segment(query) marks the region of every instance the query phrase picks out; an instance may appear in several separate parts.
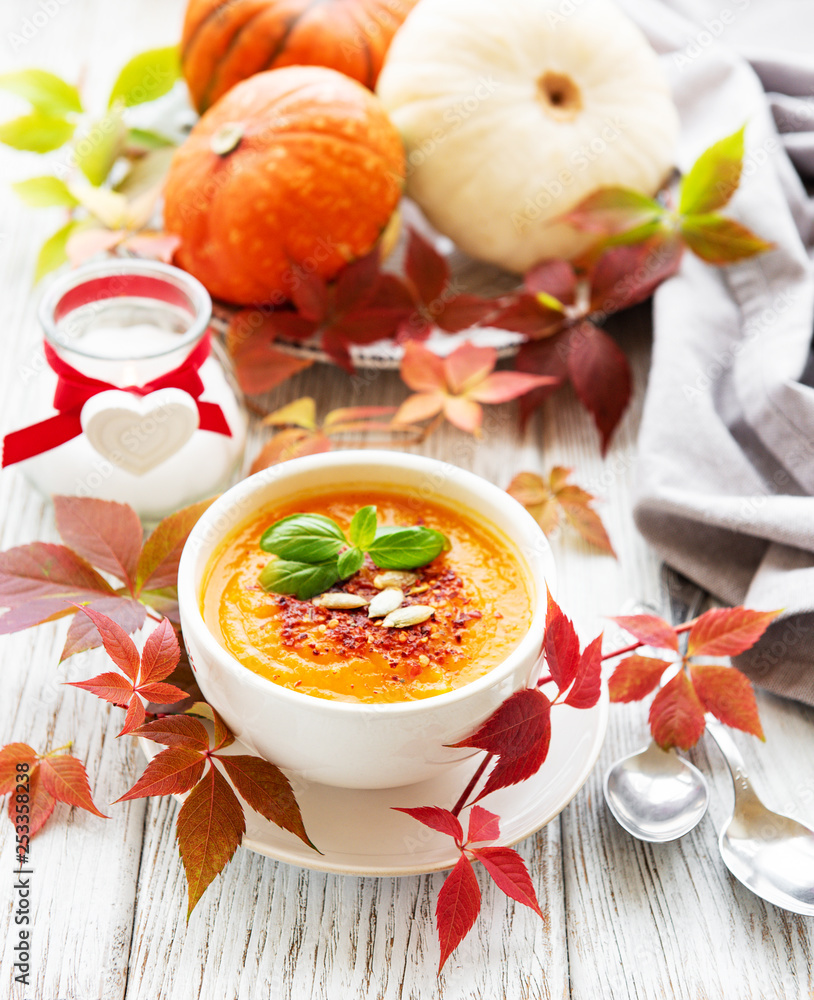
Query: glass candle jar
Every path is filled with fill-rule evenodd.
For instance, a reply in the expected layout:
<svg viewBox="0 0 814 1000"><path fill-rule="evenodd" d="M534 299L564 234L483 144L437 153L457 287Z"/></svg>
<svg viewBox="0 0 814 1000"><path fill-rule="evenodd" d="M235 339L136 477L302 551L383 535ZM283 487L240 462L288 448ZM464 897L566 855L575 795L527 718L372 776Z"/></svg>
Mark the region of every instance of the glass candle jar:
<svg viewBox="0 0 814 1000"><path fill-rule="evenodd" d="M37 388L41 405L38 422L5 437L3 465L17 464L42 493L88 496L128 503L146 520L156 520L190 503L221 491L231 481L244 452L247 421L238 393L210 337L211 299L202 284L182 270L153 261L118 259L82 266L52 283L39 308L47 367Z"/></svg>

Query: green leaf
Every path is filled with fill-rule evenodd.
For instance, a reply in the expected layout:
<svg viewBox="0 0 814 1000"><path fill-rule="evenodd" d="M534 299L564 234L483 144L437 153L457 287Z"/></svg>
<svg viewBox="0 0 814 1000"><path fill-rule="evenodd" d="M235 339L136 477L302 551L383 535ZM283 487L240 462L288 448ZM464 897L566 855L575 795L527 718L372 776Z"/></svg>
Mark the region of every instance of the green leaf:
<svg viewBox="0 0 814 1000"><path fill-rule="evenodd" d="M278 521L264 532L259 542L261 549L274 554L282 559L313 563L322 563L337 556L342 546L346 544L344 533L334 521L322 515L310 514L293 514Z"/></svg>
<svg viewBox="0 0 814 1000"><path fill-rule="evenodd" d="M36 263L34 279L35 284L40 281L42 277L59 267L67 261L67 244L71 235L80 223L73 219L58 230L44 242L40 250Z"/></svg>
<svg viewBox="0 0 814 1000"><path fill-rule="evenodd" d="M53 175L44 175L17 182L11 185L13 189L22 200L32 207L49 207L54 206L75 207L79 201L73 196L64 182Z"/></svg>
<svg viewBox="0 0 814 1000"><path fill-rule="evenodd" d="M266 591L284 594L292 594L301 600L307 600L331 587L339 578L336 560L315 564L277 559L269 562L261 573L259 579L260 584Z"/></svg>
<svg viewBox="0 0 814 1000"><path fill-rule="evenodd" d="M353 516L349 529L349 536L352 543L363 551L367 551L375 538L377 525L377 508L373 505L360 508Z"/></svg>
<svg viewBox="0 0 814 1000"><path fill-rule="evenodd" d="M41 153L49 152L62 146L72 137L75 128L74 124L62 118L52 116L35 109L31 114L0 124L0 142L19 150Z"/></svg>
<svg viewBox="0 0 814 1000"><path fill-rule="evenodd" d="M428 564L450 545L445 535L438 531L420 526L400 528L379 529L375 539L367 551L377 566L384 569L412 569Z"/></svg>
<svg viewBox="0 0 814 1000"><path fill-rule="evenodd" d="M139 151L148 151L170 147L174 147L175 143L170 139L158 133L151 130L136 128L129 128L127 136L127 142L128 146L134 147Z"/></svg>
<svg viewBox="0 0 814 1000"><path fill-rule="evenodd" d="M132 58L122 69L112 89L109 100L109 108L118 102L131 106L151 101L169 92L180 75L179 55L177 45L146 51Z"/></svg>
<svg viewBox="0 0 814 1000"><path fill-rule="evenodd" d="M716 265L724 265L749 258L772 249L775 245L764 240L736 221L714 214L689 216L681 222L681 232L684 240L691 251L708 263Z"/></svg>
<svg viewBox="0 0 814 1000"><path fill-rule="evenodd" d="M706 214L723 207L731 198L740 182L744 152L744 125L736 132L711 146L699 157L682 182L678 212L682 215Z"/></svg>
<svg viewBox="0 0 814 1000"><path fill-rule="evenodd" d="M105 115L102 119L92 122L75 141L74 148L77 165L90 183L95 186L101 185L106 179L114 163L123 150L126 142L127 129L122 119L121 112L117 109Z"/></svg>
<svg viewBox="0 0 814 1000"><path fill-rule="evenodd" d="M355 547L350 547L340 554L337 563L338 571L340 578L344 580L358 572L364 563L364 552Z"/></svg>
<svg viewBox="0 0 814 1000"><path fill-rule="evenodd" d="M56 117L68 113L81 113L83 109L78 89L54 74L40 69L28 69L0 75L0 88L9 91L26 100L37 110L47 115Z"/></svg>

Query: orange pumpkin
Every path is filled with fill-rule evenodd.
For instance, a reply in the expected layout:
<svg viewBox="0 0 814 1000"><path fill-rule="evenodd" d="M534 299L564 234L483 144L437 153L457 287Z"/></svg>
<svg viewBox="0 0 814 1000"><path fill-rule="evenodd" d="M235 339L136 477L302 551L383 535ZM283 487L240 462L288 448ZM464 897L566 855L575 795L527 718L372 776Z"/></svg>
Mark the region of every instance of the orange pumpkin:
<svg viewBox="0 0 814 1000"><path fill-rule="evenodd" d="M373 89L393 35L417 0L238 0L190 0L186 11L181 44L182 67L194 103L201 113L238 82L261 71L292 65L321 65L335 69Z"/></svg>
<svg viewBox="0 0 814 1000"><path fill-rule="evenodd" d="M236 86L201 118L173 158L166 183L164 215L165 229L181 238L175 261L203 282L214 297L238 304L279 302L288 297L303 273L316 273L327 280L335 276L345 264L371 251L398 204L406 167L401 140L375 95L358 83L333 70L321 67L291 67L255 75Z"/></svg>

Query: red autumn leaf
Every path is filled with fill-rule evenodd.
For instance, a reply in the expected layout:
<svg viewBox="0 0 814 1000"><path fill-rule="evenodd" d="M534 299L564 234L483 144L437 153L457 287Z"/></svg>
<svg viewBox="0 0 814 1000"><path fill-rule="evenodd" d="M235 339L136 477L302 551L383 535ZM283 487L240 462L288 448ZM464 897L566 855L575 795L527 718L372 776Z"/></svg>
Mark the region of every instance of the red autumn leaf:
<svg viewBox="0 0 814 1000"><path fill-rule="evenodd" d="M33 837L44 825L53 813L57 799L43 786L39 765L35 765L29 773L28 792L28 813L29 837ZM17 796L13 793L9 800L8 813L13 825L16 825L18 812ZM26 852L21 844L18 848L18 855L24 856Z"/></svg>
<svg viewBox="0 0 814 1000"><path fill-rule="evenodd" d="M639 227L660 217L665 211L660 203L636 191L621 187L606 187L598 190L585 198L559 220L582 231L600 234L606 236L617 234Z"/></svg>
<svg viewBox="0 0 814 1000"><path fill-rule="evenodd" d="M146 607L139 601L128 598L116 596L96 598L85 606L110 618L124 629L126 633L131 634L142 627L146 619ZM92 621L85 615L74 614L67 633L66 640L60 655L60 663L76 653L99 647L102 643L101 635Z"/></svg>
<svg viewBox="0 0 814 1000"><path fill-rule="evenodd" d="M105 672L89 680L77 682L67 682L72 686L85 690L110 703L122 707L127 707L133 692L133 683L120 674L113 672Z"/></svg>
<svg viewBox="0 0 814 1000"><path fill-rule="evenodd" d="M764 633L780 611L755 611L738 606L731 608L718 608L709 610L697 620L690 631L687 650L687 656L703 655L714 656L735 656L752 647Z"/></svg>
<svg viewBox="0 0 814 1000"><path fill-rule="evenodd" d="M655 697L650 707L649 720L653 739L664 751L673 747L688 750L698 742L705 728L704 707L686 673L682 670L662 687Z"/></svg>
<svg viewBox="0 0 814 1000"><path fill-rule="evenodd" d="M506 491L527 509L530 514L539 524L545 535L550 535L558 525L560 516L560 509L555 497L542 477L530 472L520 472L514 476Z"/></svg>
<svg viewBox="0 0 814 1000"><path fill-rule="evenodd" d="M338 314L328 326L328 331L338 342L364 344L395 337L399 330L415 311L413 299L403 282L393 274L381 274L369 295L355 307Z"/></svg>
<svg viewBox="0 0 814 1000"><path fill-rule="evenodd" d="M274 338L305 339L314 333L314 325L294 314L276 313L265 319L263 329L254 333L233 355L235 370L241 388L247 395L266 393L291 377L313 365L313 360L296 356L274 346Z"/></svg>
<svg viewBox="0 0 814 1000"><path fill-rule="evenodd" d="M482 863L497 886L509 897L529 907L542 918L543 916L530 875L521 856L513 848L498 846L472 848L471 853Z"/></svg>
<svg viewBox="0 0 814 1000"><path fill-rule="evenodd" d="M438 307L431 310L431 314L437 326L449 333L460 332L488 321L495 312L496 308L494 300L480 297L475 295L462 293L443 300Z"/></svg>
<svg viewBox="0 0 814 1000"><path fill-rule="evenodd" d="M150 761L136 784L117 800L117 802L151 796L160 796L172 794L182 794L190 790L202 778L206 759L198 750L182 746L172 746L160 752Z"/></svg>
<svg viewBox="0 0 814 1000"><path fill-rule="evenodd" d="M592 323L583 321L570 331L568 341L569 348L567 360L568 373L578 397L591 414L600 433L602 454L606 453L610 438L629 402L632 390L631 374L627 359L614 340Z"/></svg>
<svg viewBox="0 0 814 1000"><path fill-rule="evenodd" d="M208 732L205 727L198 719L185 715L173 715L154 720L144 725L130 735L146 738L154 742L168 746L183 746L198 750L203 753L209 749L210 743Z"/></svg>
<svg viewBox="0 0 814 1000"><path fill-rule="evenodd" d="M500 835L499 816L476 804L470 809L467 839L467 844L491 842L497 839Z"/></svg>
<svg viewBox="0 0 814 1000"><path fill-rule="evenodd" d="M567 319L563 312L541 302L537 294L520 293L507 301L503 301L489 318L489 326L522 334L533 340L549 338L561 330Z"/></svg>
<svg viewBox="0 0 814 1000"><path fill-rule="evenodd" d="M419 302L426 306L431 306L442 296L449 279L449 268L443 256L416 230L409 229L404 266L406 275Z"/></svg>
<svg viewBox="0 0 814 1000"><path fill-rule="evenodd" d="M252 474L293 458L309 455L324 453L331 450L332 446L329 438L321 432L312 432L296 428L290 428L280 432L264 445L253 462L250 470Z"/></svg>
<svg viewBox="0 0 814 1000"><path fill-rule="evenodd" d="M139 653L133 641L122 628L111 619L89 607L79 608L95 625L102 639L105 650L108 655L124 674L135 684L138 679L140 663Z"/></svg>
<svg viewBox="0 0 814 1000"><path fill-rule="evenodd" d="M449 810L435 806L426 806L424 807L393 807L395 811L399 811L405 813L424 825L452 837L459 846L463 843L463 831L459 819Z"/></svg>
<svg viewBox="0 0 814 1000"><path fill-rule="evenodd" d="M611 619L642 642L650 646L678 651L679 647L677 634L672 626L662 618L652 615L643 614L632 616L616 616Z"/></svg>
<svg viewBox="0 0 814 1000"><path fill-rule="evenodd" d="M370 301L383 275L380 269L380 253L378 247L370 253L344 267L333 286L333 316L340 316L357 309Z"/></svg>
<svg viewBox="0 0 814 1000"><path fill-rule="evenodd" d="M176 586L178 566L182 549L191 530L215 498L211 498L191 505L172 514L160 522L148 539L143 548L139 558L136 577L138 590L158 590L162 588Z"/></svg>
<svg viewBox="0 0 814 1000"><path fill-rule="evenodd" d="M463 939L472 927L480 910L481 900L480 888L471 863L466 855L462 854L455 866L445 880L440 890L436 906L436 919L441 953L439 967L439 972L451 953Z"/></svg>
<svg viewBox="0 0 814 1000"><path fill-rule="evenodd" d="M731 219L715 214L707 215L691 215L684 218L681 223L681 234L689 249L708 264L724 265L749 258L773 249L775 245L759 237L746 227Z"/></svg>
<svg viewBox="0 0 814 1000"><path fill-rule="evenodd" d="M173 672L180 658L180 649L177 636L169 620L164 618L146 639L141 656L140 684L151 683L164 680Z"/></svg>
<svg viewBox="0 0 814 1000"><path fill-rule="evenodd" d="M520 401L521 424L525 425L531 416L568 378L567 358L568 350L568 334L566 330L546 339L527 342L521 345L515 360L516 370L548 376L554 380L543 387L536 389L522 397Z"/></svg>
<svg viewBox="0 0 814 1000"><path fill-rule="evenodd" d="M301 814L289 781L275 765L258 757L243 755L217 757L238 792L254 810L278 826L293 833L309 846L317 850L306 833ZM218 737L216 733L215 744L218 748Z"/></svg>
<svg viewBox="0 0 814 1000"><path fill-rule="evenodd" d="M72 613L69 604L115 594L112 588L87 561L65 546L40 542L35 542L0 553L0 606L11 609L0 617L0 634L6 634L41 622L59 612ZM14 610L24 611L22 615L14 616Z"/></svg>
<svg viewBox="0 0 814 1000"><path fill-rule="evenodd" d="M237 797L223 776L211 765L201 781L192 788L182 806L176 824L176 833L188 884L188 918L205 890L233 856L245 832L245 818Z"/></svg>
<svg viewBox="0 0 814 1000"><path fill-rule="evenodd" d="M571 621L565 615L557 604L549 591L547 591L547 601L546 622L543 647L549 671L560 692L568 689L576 676L580 661L579 641Z"/></svg>
<svg viewBox="0 0 814 1000"><path fill-rule="evenodd" d="M706 709L724 724L742 730L765 740L752 685L742 673L733 667L708 664L692 664L690 668L691 678L696 693Z"/></svg>
<svg viewBox="0 0 814 1000"><path fill-rule="evenodd" d="M535 296L542 293L555 299L561 304L573 304L577 283L577 277L573 266L570 262L556 258L540 262L524 275L524 285L527 291Z"/></svg>
<svg viewBox="0 0 814 1000"><path fill-rule="evenodd" d="M57 528L64 543L95 567L116 577L132 589L134 584L137 561L141 549L143 533L140 520L134 509L124 504L90 498L55 496L53 500Z"/></svg>
<svg viewBox="0 0 814 1000"><path fill-rule="evenodd" d="M637 244L610 247L602 253L590 271L591 295L591 311L609 314L628 308L649 298L660 284L678 270L683 252L683 244L673 235L663 233Z"/></svg>
<svg viewBox="0 0 814 1000"><path fill-rule="evenodd" d="M6 795L17 787L17 775L21 773L17 769L18 764L26 764L29 770L35 766L38 756L34 749L24 743L10 743L0 749L0 795Z"/></svg>
<svg viewBox="0 0 814 1000"><path fill-rule="evenodd" d="M611 702L630 702L642 699L656 688L665 670L671 665L670 661L633 654L620 662L616 667L609 681L609 693Z"/></svg>
<svg viewBox="0 0 814 1000"><path fill-rule="evenodd" d="M146 717L145 707L143 703L137 694L133 693L128 704L124 723L122 729L118 735L121 736L130 734L143 725Z"/></svg>
<svg viewBox="0 0 814 1000"><path fill-rule="evenodd" d="M40 759L39 766L40 776L44 789L59 801L82 808L102 818L107 818L93 803L87 774L84 766L80 760L67 754L56 756L45 756Z"/></svg>
<svg viewBox="0 0 814 1000"><path fill-rule="evenodd" d="M296 280L291 284L290 293L290 298L296 308L298 314L303 318L316 324L321 323L327 315L329 304L329 296L327 283L318 275L299 270L296 275Z"/></svg>
<svg viewBox="0 0 814 1000"><path fill-rule="evenodd" d="M191 707L187 709L185 714L205 718L211 722L214 730L213 745L213 751L217 751L234 743L235 737L222 718L211 705L204 701L198 700Z"/></svg>
<svg viewBox="0 0 814 1000"><path fill-rule="evenodd" d="M593 707L599 700L601 689L601 649L603 637L601 633L585 648L580 657L579 664L574 682L565 700L565 704L581 709L587 709Z"/></svg>
<svg viewBox="0 0 814 1000"><path fill-rule="evenodd" d="M170 265L181 242L180 237L162 232L152 232L142 231L129 236L122 244L122 248L137 256L157 260Z"/></svg>

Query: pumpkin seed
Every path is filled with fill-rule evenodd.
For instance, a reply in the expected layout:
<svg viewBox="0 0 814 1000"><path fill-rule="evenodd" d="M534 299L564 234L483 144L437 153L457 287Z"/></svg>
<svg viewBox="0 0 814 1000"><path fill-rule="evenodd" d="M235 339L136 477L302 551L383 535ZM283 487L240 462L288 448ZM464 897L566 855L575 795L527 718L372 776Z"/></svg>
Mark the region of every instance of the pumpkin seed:
<svg viewBox="0 0 814 1000"><path fill-rule="evenodd" d="M404 600L404 594L402 589L390 587L383 590L373 597L368 607L368 618L384 617L394 611L401 606Z"/></svg>
<svg viewBox="0 0 814 1000"><path fill-rule="evenodd" d="M322 607L333 610L348 610L360 608L368 604L367 599L359 595L342 592L329 592L317 596L312 599L312 604L318 607Z"/></svg>
<svg viewBox="0 0 814 1000"><path fill-rule="evenodd" d="M412 572L397 570L391 570L376 575L373 582L375 587L380 590L391 588L399 588L401 589L409 587L418 580L418 576Z"/></svg>
<svg viewBox="0 0 814 1000"><path fill-rule="evenodd" d="M426 621L434 615L435 610L433 607L424 605L412 605L405 607L400 607L389 614L383 619L382 624L384 627L395 628L403 628L422 623Z"/></svg>

